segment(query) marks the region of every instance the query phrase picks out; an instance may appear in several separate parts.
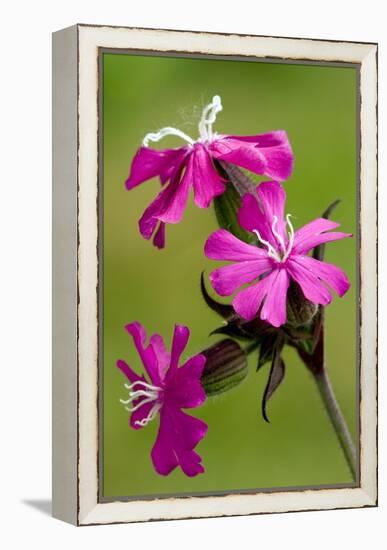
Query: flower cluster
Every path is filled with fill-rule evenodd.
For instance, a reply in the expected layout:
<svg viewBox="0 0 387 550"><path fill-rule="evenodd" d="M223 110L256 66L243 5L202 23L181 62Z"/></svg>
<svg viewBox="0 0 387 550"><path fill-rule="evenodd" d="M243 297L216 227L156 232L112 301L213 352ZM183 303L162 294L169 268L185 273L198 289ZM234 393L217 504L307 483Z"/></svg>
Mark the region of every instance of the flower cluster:
<svg viewBox="0 0 387 550"><path fill-rule="evenodd" d="M138 321L127 325L126 329L133 339L147 376L137 374L121 359L116 364L130 382L125 385L129 395L120 401L130 413L130 426L137 431L159 417L158 433L151 455L155 471L165 476L179 466L188 477L204 472L201 458L194 449L207 433L207 424L182 410L200 407L208 396L227 391L241 382L247 374L247 354L259 348L258 369L269 360L272 365L262 404L263 417L267 420L266 403L284 378L285 366L281 353L285 344L295 347L305 363L310 365L317 345L322 346L322 308L332 301L332 290L341 297L348 291L350 284L346 275L339 267L322 260L321 247L326 243L347 238L350 234L337 231L338 224L324 217L318 218L295 230L289 213L285 213L286 193L282 184L291 175L293 168L293 154L286 132L281 130L253 136L218 135L213 128L217 115L222 109L221 97L215 96L203 110L198 127L199 137L195 140L179 129L168 127L146 135L132 162L126 188L130 190L147 180L159 177L162 189L139 220L139 233L159 248L165 247L165 225L181 222L191 188L195 205L204 209L215 203L217 216L222 207L222 197L233 191L233 208L224 210L218 220L221 227L209 236L204 247L204 254L212 260L231 262L212 271L209 277L213 290L222 297L234 295L231 305L219 303L209 296L202 279L202 293L206 303L226 320L227 324L216 331L232 337L221 341L179 365L181 356L188 342L189 329L181 325L175 326L171 349L168 353L161 335L153 334L147 344L145 330ZM182 147L159 150L149 147L149 143L173 135L187 142ZM271 178L256 186L249 180L249 185L243 185L248 177L245 171ZM233 338L248 340L249 347L243 349Z"/></svg>

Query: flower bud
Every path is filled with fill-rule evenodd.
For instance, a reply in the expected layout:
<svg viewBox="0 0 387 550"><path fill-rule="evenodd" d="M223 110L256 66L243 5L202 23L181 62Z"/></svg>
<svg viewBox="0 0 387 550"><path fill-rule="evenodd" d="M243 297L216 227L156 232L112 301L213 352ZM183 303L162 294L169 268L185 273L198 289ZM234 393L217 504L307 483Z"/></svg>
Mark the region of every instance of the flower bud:
<svg viewBox="0 0 387 550"><path fill-rule="evenodd" d="M295 327L308 324L312 321L318 310L318 306L305 298L299 285L295 282L291 282L289 288L287 296L287 322L291 325Z"/></svg>
<svg viewBox="0 0 387 550"><path fill-rule="evenodd" d="M201 383L208 397L228 391L238 385L247 376L248 370L247 356L244 350L234 341L230 339L224 339L201 352L207 359L201 379Z"/></svg>

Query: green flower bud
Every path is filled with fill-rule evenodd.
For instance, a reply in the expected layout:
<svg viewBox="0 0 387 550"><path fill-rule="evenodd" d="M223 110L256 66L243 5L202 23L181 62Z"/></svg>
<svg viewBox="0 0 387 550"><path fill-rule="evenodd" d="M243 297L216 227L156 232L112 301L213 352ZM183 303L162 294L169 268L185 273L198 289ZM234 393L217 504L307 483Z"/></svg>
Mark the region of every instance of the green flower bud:
<svg viewBox="0 0 387 550"><path fill-rule="evenodd" d="M230 339L224 339L201 352L207 359L201 379L201 382L207 396L213 396L228 391L241 383L247 375L248 371L247 355L243 349L234 341Z"/></svg>
<svg viewBox="0 0 387 550"><path fill-rule="evenodd" d="M312 321L318 310L318 306L305 298L299 285L292 281L290 284L287 297L287 323L293 326L297 327L308 324Z"/></svg>

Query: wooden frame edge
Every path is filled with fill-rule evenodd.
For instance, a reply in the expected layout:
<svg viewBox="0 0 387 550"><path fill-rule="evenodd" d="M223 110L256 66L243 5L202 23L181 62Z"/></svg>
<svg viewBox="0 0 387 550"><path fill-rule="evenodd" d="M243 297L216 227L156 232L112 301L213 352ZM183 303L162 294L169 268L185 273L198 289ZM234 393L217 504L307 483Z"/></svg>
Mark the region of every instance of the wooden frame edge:
<svg viewBox="0 0 387 550"><path fill-rule="evenodd" d="M53 329L52 366L52 481L53 516L77 525L78 489L78 385L77 376L78 368L77 345L77 260L78 238L77 170L78 128L78 65L77 26L53 34L52 47L52 60L53 80L52 97L53 109L52 130L53 142L52 159L53 181L52 222L53 237L52 290L52 323Z"/></svg>

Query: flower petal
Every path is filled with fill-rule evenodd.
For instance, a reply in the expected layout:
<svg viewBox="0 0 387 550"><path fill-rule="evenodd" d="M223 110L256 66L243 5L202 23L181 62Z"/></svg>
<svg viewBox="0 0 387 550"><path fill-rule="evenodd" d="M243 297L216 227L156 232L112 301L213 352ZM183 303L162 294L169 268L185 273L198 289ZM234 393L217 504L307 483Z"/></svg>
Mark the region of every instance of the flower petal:
<svg viewBox="0 0 387 550"><path fill-rule="evenodd" d="M278 250L280 250L287 246L288 240L286 229L286 224L284 218L284 211L286 198L286 194L282 186L277 182L270 181L262 182L256 189L257 197L250 193L245 194L242 198L241 205L238 215L238 220L241 226L248 231L252 232L257 230L261 238L267 241ZM281 239L277 238L279 234Z"/></svg>
<svg viewBox="0 0 387 550"><path fill-rule="evenodd" d="M147 417L155 403L154 401L152 402L146 403L142 406L140 406L137 410L132 412L130 418L129 423L133 429L141 429L143 426L138 422ZM117 366L129 380L132 384L133 383L140 380L146 382L146 379L133 371L126 362L122 360L117 360ZM141 400L143 401L146 399L143 397L138 398L133 401L131 405L133 407L139 404ZM139 387L135 388L139 390Z"/></svg>
<svg viewBox="0 0 387 550"><path fill-rule="evenodd" d="M164 185L167 181L171 179L176 172L180 170L182 166L185 162L185 159L188 154L187 150L184 146L181 150L181 155L177 155L173 163L169 164L160 172L159 176L161 185Z"/></svg>
<svg viewBox="0 0 387 550"><path fill-rule="evenodd" d="M173 403L177 408L195 408L203 404L206 399L206 395L200 381L206 360L204 355L199 354L191 358L181 367L175 370L173 376L168 377L168 388L166 394L166 399L169 403Z"/></svg>
<svg viewBox="0 0 387 550"><path fill-rule="evenodd" d="M158 228L154 234L153 243L158 249L163 249L165 246L165 223L161 222L160 222Z"/></svg>
<svg viewBox="0 0 387 550"><path fill-rule="evenodd" d="M131 413L130 419L129 421L131 428L136 429L136 430L141 429L146 426L141 424L141 421L148 417L152 409L155 405L155 400L144 404L138 408L138 409ZM138 399L132 402L132 406L136 405L141 401ZM142 399L144 402L145 400L143 397Z"/></svg>
<svg viewBox="0 0 387 550"><path fill-rule="evenodd" d="M122 360L118 360L116 364L116 365L127 378L132 383L138 380L144 380L144 377L139 375L134 371L131 368L126 362Z"/></svg>
<svg viewBox="0 0 387 550"><path fill-rule="evenodd" d="M154 384L160 386L162 378L161 378L158 365L157 357L152 345L145 347L146 339L146 332L143 326L138 322L134 322L129 324L125 327L127 331L132 337L136 348L145 368Z"/></svg>
<svg viewBox="0 0 387 550"><path fill-rule="evenodd" d="M291 175L293 168L293 153L286 132L282 130L254 136L223 136L210 145L210 150L214 157L237 165L258 174L263 174L278 181L286 180Z"/></svg>
<svg viewBox="0 0 387 550"><path fill-rule="evenodd" d="M222 194L225 190L225 186L213 165L212 160L206 148L201 144L195 144L192 155L192 171L191 173L193 182L194 194L194 201L197 206L201 208L207 208L210 204L213 198Z"/></svg>
<svg viewBox="0 0 387 550"><path fill-rule="evenodd" d="M167 210L171 205L170 218L179 221L177 217L179 215L181 217L183 213L185 205L181 201L178 191L181 172L184 166L181 166L179 171L176 172L168 185L163 188L154 201L147 207L139 221L139 226L140 232L145 239L150 239L155 230L158 223L164 213L169 211ZM159 227L155 236L156 246L159 244L163 245L165 239L164 228ZM178 197L177 202L175 196L178 192ZM180 206L181 211L177 212ZM160 235L156 234L160 231Z"/></svg>
<svg viewBox="0 0 387 550"><path fill-rule="evenodd" d="M299 257L291 255L287 262L287 269L292 278L299 284L306 299L307 299L316 304L327 305L332 301L332 295L324 284L319 280L318 276L308 269L303 263L299 261Z"/></svg>
<svg viewBox="0 0 387 550"><path fill-rule="evenodd" d="M186 171L180 182L181 172L184 167L182 163L174 174L169 184L165 186L153 202L147 208L139 221L139 226L140 232L145 239L150 239L154 233L153 244L159 248L165 248L165 223L176 223L180 222L183 215L187 200L191 183L189 176L189 172ZM159 223L158 230L155 229Z"/></svg>
<svg viewBox="0 0 387 550"><path fill-rule="evenodd" d="M316 246L320 244L353 236L351 234L340 232L326 232L339 227L339 224L330 220L323 218L318 218L307 224L295 232L295 237L293 251L296 254L304 254Z"/></svg>
<svg viewBox="0 0 387 550"><path fill-rule="evenodd" d="M141 234L145 239L149 240L152 236L156 229L159 223L157 216L161 211L166 201L166 194L167 190L170 191L171 184L169 184L168 187L165 187L152 203L147 207L139 221L139 229ZM162 245L164 240L164 235L162 234L161 223L155 234L155 239L158 244Z"/></svg>
<svg viewBox="0 0 387 550"><path fill-rule="evenodd" d="M171 356L167 350L164 341L160 334L155 334L150 337L150 345L152 346L158 361L158 369L161 379L163 379L166 372L170 364Z"/></svg>
<svg viewBox="0 0 387 550"><path fill-rule="evenodd" d="M219 139L215 140L210 144L209 149L211 153L217 160L221 160L225 162L234 164L258 174L264 174L266 165L265 158L260 149L255 147L255 144L245 141L239 140L237 136L224 136Z"/></svg>
<svg viewBox="0 0 387 550"><path fill-rule="evenodd" d="M269 288L260 314L260 318L266 321L275 327L279 327L286 323L286 303L288 287L289 287L290 278L285 268L276 270L275 275Z"/></svg>
<svg viewBox="0 0 387 550"><path fill-rule="evenodd" d="M253 319L257 314L267 293L271 286L273 280L275 279L276 271L274 271L258 282L239 292L233 299L233 306L237 314L249 321Z"/></svg>
<svg viewBox="0 0 387 550"><path fill-rule="evenodd" d="M263 222L262 217L262 213L259 207L257 199L252 193L247 193L241 197L241 206L238 213L238 220L241 227L248 231L252 232L257 229L264 238L267 233L267 225L265 221L264 228L265 234L259 226L261 226Z"/></svg>
<svg viewBox="0 0 387 550"><path fill-rule="evenodd" d="M286 195L285 191L280 183L273 181L269 181L263 182L257 187L257 193L261 210L263 214L262 226L264 226L264 222L266 222L266 227L268 230L268 240L278 247L281 244L278 238L273 232L273 226L275 218L277 222L274 227L276 232L281 236L286 246L287 243L286 225L284 218L284 212L286 199Z"/></svg>
<svg viewBox="0 0 387 550"><path fill-rule="evenodd" d="M192 182L192 170L193 172L192 163L193 165L192 155L190 155L187 162L185 172L180 181L179 182L180 172L176 177L176 179L169 185L173 185L173 192L171 192L168 198L165 202L165 205L160 214L156 217L160 220L167 223L175 224L180 222L183 216Z"/></svg>
<svg viewBox="0 0 387 550"><path fill-rule="evenodd" d="M331 263L320 261L308 256L292 256L292 260L303 266L311 273L316 276L328 285L341 297L347 292L350 287L350 283L346 275L343 270Z"/></svg>
<svg viewBox="0 0 387 550"><path fill-rule="evenodd" d="M179 465L185 474L191 477L203 472L204 469L201 463L201 458L193 449L197 444L205 435L207 431L207 426L204 422L185 413L176 408L165 404L160 411L160 425L157 438L151 453L153 463L157 472L162 475L167 475Z"/></svg>
<svg viewBox="0 0 387 550"><path fill-rule="evenodd" d="M207 432L208 428L205 422L182 411L171 407L168 407L172 414L176 423L177 432L180 432L179 439L184 449L193 449L205 435Z"/></svg>
<svg viewBox="0 0 387 550"><path fill-rule="evenodd" d="M172 167L175 167L185 156L187 149L186 147L173 149L157 150L144 146L139 148L133 159L129 176L126 182L126 187L129 191L143 182L156 176L160 175L161 179L165 181L165 177L169 177L172 171Z"/></svg>
<svg viewBox="0 0 387 550"><path fill-rule="evenodd" d="M266 272L272 269L272 261L267 257L262 257L261 259L251 260L225 266L217 269L212 272L209 277L214 290L221 296L229 296L245 283L250 283Z"/></svg>
<svg viewBox="0 0 387 550"><path fill-rule="evenodd" d="M154 467L157 473L166 476L178 466L179 462L178 456L175 450L175 442L173 436L173 425L170 420L170 415L167 408L163 406L160 412L160 422L157 437L151 452L151 456Z"/></svg>
<svg viewBox="0 0 387 550"><path fill-rule="evenodd" d="M254 136L257 138L256 147L259 147L264 156L265 156L266 164L265 174L275 180L282 181L287 180L291 175L293 170L294 156L286 131L282 130L278 130L270 133Z"/></svg>
<svg viewBox="0 0 387 550"><path fill-rule="evenodd" d="M206 242L204 251L206 256L211 259L218 260L239 261L250 260L254 260L267 257L267 252L255 246L246 243L240 240L225 229L219 229L210 235Z"/></svg>
<svg viewBox="0 0 387 550"><path fill-rule="evenodd" d="M206 472L201 462L202 460L201 456L193 450L187 450L189 451L182 450L180 454L180 465L184 473L189 477L194 477L199 474Z"/></svg>
<svg viewBox="0 0 387 550"><path fill-rule="evenodd" d="M190 334L188 327L181 325L176 324L175 326L172 343L171 354L170 369L171 373L174 369L177 369L180 357L186 346L189 338Z"/></svg>

